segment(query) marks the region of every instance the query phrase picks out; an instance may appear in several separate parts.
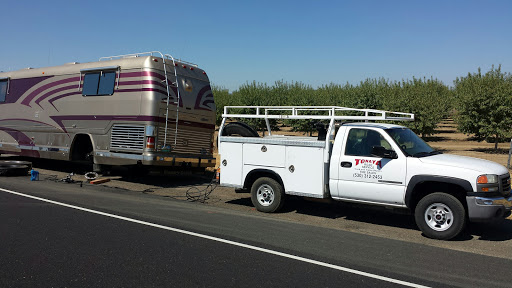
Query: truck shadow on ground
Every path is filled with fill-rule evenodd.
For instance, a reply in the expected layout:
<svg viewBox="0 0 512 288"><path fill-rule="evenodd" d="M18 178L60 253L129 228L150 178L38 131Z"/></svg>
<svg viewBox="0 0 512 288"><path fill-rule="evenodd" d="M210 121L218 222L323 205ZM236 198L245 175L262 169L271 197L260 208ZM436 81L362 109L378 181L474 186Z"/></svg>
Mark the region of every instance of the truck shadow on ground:
<svg viewBox="0 0 512 288"><path fill-rule="evenodd" d="M329 219L344 219L352 221L384 226L400 228L410 230L419 231L415 223L413 215L404 211L388 209L366 205L357 205L340 202L321 203L308 201L297 197L288 197L283 207L278 213L283 214L290 213L294 213ZM506 219L500 222L487 224L479 223L470 223L460 235L449 241L468 241L474 239L485 241L503 241L512 240L512 220ZM228 204L240 205L249 207L253 207L250 197L245 197L238 199L227 201Z"/></svg>
<svg viewBox="0 0 512 288"><path fill-rule="evenodd" d="M512 220L508 219L495 223L487 223L489 224L481 223L471 223L466 232L478 238L478 240L491 241L504 241L512 239Z"/></svg>
<svg viewBox="0 0 512 288"><path fill-rule="evenodd" d="M282 209L278 212L279 214L294 213L330 219L345 219L353 221L363 222L372 224L390 226L407 229L417 230L414 220L411 215L400 213L392 212L380 207L371 207L345 204L341 202L331 201L327 203L305 200L298 197L288 197ZM249 207L253 207L250 197L227 201L228 204L240 205Z"/></svg>

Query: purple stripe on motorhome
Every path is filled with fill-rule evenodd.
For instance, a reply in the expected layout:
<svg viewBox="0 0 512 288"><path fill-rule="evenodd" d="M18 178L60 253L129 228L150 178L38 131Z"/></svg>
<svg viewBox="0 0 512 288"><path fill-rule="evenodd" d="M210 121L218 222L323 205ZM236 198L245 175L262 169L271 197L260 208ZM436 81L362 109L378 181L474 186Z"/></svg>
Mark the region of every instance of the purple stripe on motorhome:
<svg viewBox="0 0 512 288"><path fill-rule="evenodd" d="M141 88L137 89L120 89L115 91L118 92L155 92L164 95L166 98L167 96L167 91L163 91L158 89L150 88ZM170 87L173 93L175 94L170 94L170 100L171 98L173 102L168 103L171 105L177 106L176 105L174 102L177 94L177 88L175 87ZM180 107L183 107L183 101L180 97Z"/></svg>
<svg viewBox="0 0 512 288"><path fill-rule="evenodd" d="M168 92L157 89L151 88L140 88L136 89L119 89L114 91L117 92L155 92L166 95L167 97L167 93Z"/></svg>
<svg viewBox="0 0 512 288"><path fill-rule="evenodd" d="M164 75L154 72L146 71L144 71L142 72L143 76L152 77L158 78L162 80L165 80L165 75Z"/></svg>
<svg viewBox="0 0 512 288"><path fill-rule="evenodd" d="M121 89L115 90L115 93L126 92L156 92L164 95L167 96L167 92L156 89L150 88L140 88L138 89ZM60 99L70 96L78 95L82 95L82 93L80 92L72 92L66 94L60 95L49 100L48 102L58 111L53 102L54 102Z"/></svg>
<svg viewBox="0 0 512 288"><path fill-rule="evenodd" d="M69 85L71 86L67 86L56 89L48 92L39 97L35 102L38 105L42 108L40 104L39 103L43 100L57 93L68 90L73 89L77 89L77 86L75 85Z"/></svg>
<svg viewBox="0 0 512 288"><path fill-rule="evenodd" d="M204 94L208 94L203 98L207 98L212 94L210 85L208 85L204 87L198 92L194 109L204 110L208 111L212 111L214 109L207 104L214 103L214 101L212 100L206 100L206 99L201 103ZM201 106L205 106L209 108L211 109L204 108Z"/></svg>
<svg viewBox="0 0 512 288"><path fill-rule="evenodd" d="M126 92L147 92L145 91L151 92L155 92L167 95L167 93L157 89L149 88L139 88L137 89L121 89L115 90L115 93ZM69 96L78 95L82 95L82 93L80 92L71 92L73 93L69 93L58 96L53 98L48 101L51 105L55 107L53 103L55 101ZM88 96L91 97L109 97L107 96Z"/></svg>
<svg viewBox="0 0 512 288"><path fill-rule="evenodd" d="M29 119L15 118L7 118L5 119L0 119L0 123L2 121L21 121L32 122L45 125L48 126L54 127L53 125L39 121Z"/></svg>
<svg viewBox="0 0 512 288"><path fill-rule="evenodd" d="M167 87L159 81L148 80L144 80L142 81L120 81L119 84L120 88L121 86L140 85L154 85L159 86L165 89Z"/></svg>
<svg viewBox="0 0 512 288"><path fill-rule="evenodd" d="M121 73L119 78L138 77L153 77L158 78L162 80L165 80L165 76L161 74L155 72L147 71L140 71L138 72L133 72Z"/></svg>
<svg viewBox="0 0 512 288"><path fill-rule="evenodd" d="M69 96L78 95L82 95L82 93L80 92L70 92L72 93L68 93L66 94L60 95L49 100L48 102L58 111L58 110L53 103L55 101L59 99L64 98Z"/></svg>
<svg viewBox="0 0 512 288"><path fill-rule="evenodd" d="M45 76L43 77L28 78L16 79L11 79L9 85L9 94L6 95L6 101L0 104L14 103L18 101L29 89L41 82L54 76Z"/></svg>
<svg viewBox="0 0 512 288"><path fill-rule="evenodd" d="M122 121L150 122L166 123L164 122L166 121L165 117L151 116L141 115L137 116L133 115L93 115L68 115L64 116L49 116L53 120L67 133L67 131L64 126L63 121L75 120L78 121L111 121L115 120ZM214 129L216 125L203 123L179 120L177 125L210 129ZM177 122L174 120L170 120L167 122L172 124Z"/></svg>
<svg viewBox="0 0 512 288"><path fill-rule="evenodd" d="M119 79L120 78L121 80L121 78L138 77L142 77L142 71L139 71L135 72L130 72L120 73Z"/></svg>
<svg viewBox="0 0 512 288"><path fill-rule="evenodd" d="M30 107L29 103L40 93L46 90L55 86L75 81L77 82L81 79L78 77L71 77L73 78L68 78L52 82L44 85L38 88L32 92L22 100L21 104Z"/></svg>
<svg viewBox="0 0 512 288"><path fill-rule="evenodd" d="M35 146L32 139L22 132L14 129L4 127L0 127L0 131L4 131L5 132L15 139L18 143L18 145L31 146ZM7 153L17 155L33 157L40 157L40 155L38 151L37 151L22 149L22 151L20 152L14 152L10 151Z"/></svg>
<svg viewBox="0 0 512 288"><path fill-rule="evenodd" d="M83 121L110 121L114 120L137 121L147 121L158 122L159 117L153 116L135 116L125 115L121 116L109 115L69 115L65 116L49 116L53 120L67 133L67 131L62 121L72 120Z"/></svg>

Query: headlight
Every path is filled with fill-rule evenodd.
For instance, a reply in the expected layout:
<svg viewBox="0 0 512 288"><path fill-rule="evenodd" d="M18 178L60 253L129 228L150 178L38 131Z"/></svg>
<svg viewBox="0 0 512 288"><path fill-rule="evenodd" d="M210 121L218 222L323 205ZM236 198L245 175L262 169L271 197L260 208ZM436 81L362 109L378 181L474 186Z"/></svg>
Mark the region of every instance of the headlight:
<svg viewBox="0 0 512 288"><path fill-rule="evenodd" d="M477 181L478 184L497 184L498 182L498 176L494 174L486 174L478 176Z"/></svg>
<svg viewBox="0 0 512 288"><path fill-rule="evenodd" d="M477 177L477 191L480 192L498 192L499 188L498 181L498 176L494 174L485 174Z"/></svg>

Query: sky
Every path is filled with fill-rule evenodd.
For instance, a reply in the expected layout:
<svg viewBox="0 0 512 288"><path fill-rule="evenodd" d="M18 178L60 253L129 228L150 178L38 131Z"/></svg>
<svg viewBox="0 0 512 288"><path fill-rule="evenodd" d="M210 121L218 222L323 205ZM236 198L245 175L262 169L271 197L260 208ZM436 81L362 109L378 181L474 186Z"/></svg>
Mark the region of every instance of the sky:
<svg viewBox="0 0 512 288"><path fill-rule="evenodd" d="M501 65L504 72L512 72L512 1L454 1L445 0L409 1L300 1L261 0L257 1L175 1L171 0L133 1L95 1L51 1L2 1L0 51L0 71L10 71L30 67L36 68L59 65L70 62L96 62L100 57L150 51L159 51L196 64L207 72L213 85L234 91L246 83L254 81L271 85L276 81L302 82L315 88L331 83L356 85L365 79L382 77L391 81L423 77L436 78L451 86L456 78L476 72L479 67L485 72L495 65Z"/></svg>

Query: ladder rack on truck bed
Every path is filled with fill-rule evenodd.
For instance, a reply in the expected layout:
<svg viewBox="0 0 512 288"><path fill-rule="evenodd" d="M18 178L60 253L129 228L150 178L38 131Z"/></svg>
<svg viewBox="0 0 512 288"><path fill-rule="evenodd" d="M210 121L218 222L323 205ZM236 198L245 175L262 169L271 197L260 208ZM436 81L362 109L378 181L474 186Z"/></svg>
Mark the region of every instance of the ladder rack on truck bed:
<svg viewBox="0 0 512 288"><path fill-rule="evenodd" d="M362 109L334 106L224 106L223 118L219 133L220 136L227 118L249 118L264 119L270 136L271 134L269 119L284 119L323 120L330 120L328 136L332 125L337 120L370 121L414 121L414 114L410 113L396 112L372 109ZM228 113L231 111L236 110L235 113Z"/></svg>
<svg viewBox="0 0 512 288"><path fill-rule="evenodd" d="M227 118L231 117L236 118L250 118L273 119L323 119L346 120L367 120L408 121L414 121L414 114L410 113L396 112L372 109L362 109L334 106L225 106L224 109L223 118ZM228 109L250 109L250 112L232 114L228 113ZM365 115L346 115L346 113L359 113ZM312 113L322 112L325 115L312 114Z"/></svg>
<svg viewBox="0 0 512 288"><path fill-rule="evenodd" d="M361 121L414 121L414 114L410 113L396 112L372 109L362 109L334 106L225 106L224 110L222 122L219 128L219 139L218 147L221 147L221 142L256 143L264 144L295 145L313 147L323 147L325 164L328 160L331 146L330 144L334 139L334 131L335 122L344 120ZM301 137L295 136L285 137L279 136L273 137L271 130L270 119L301 120L329 120L329 123L325 139L318 140L311 137ZM263 138L237 137L222 136L224 127L228 118L265 119L268 135Z"/></svg>

